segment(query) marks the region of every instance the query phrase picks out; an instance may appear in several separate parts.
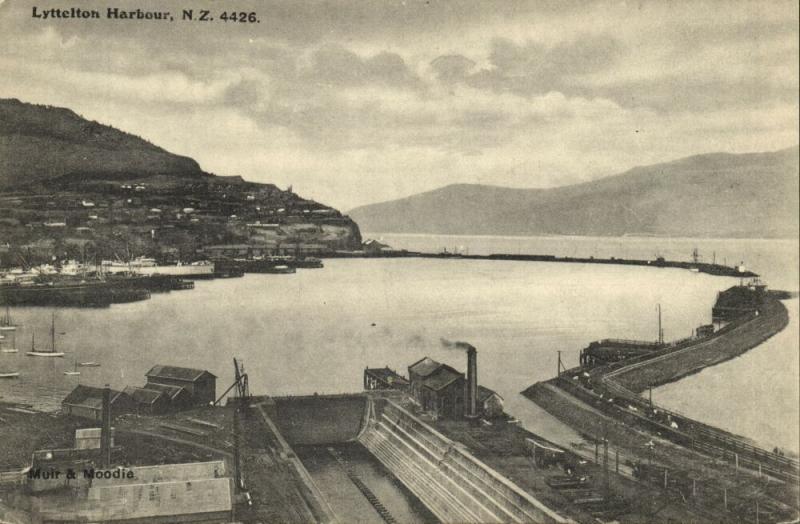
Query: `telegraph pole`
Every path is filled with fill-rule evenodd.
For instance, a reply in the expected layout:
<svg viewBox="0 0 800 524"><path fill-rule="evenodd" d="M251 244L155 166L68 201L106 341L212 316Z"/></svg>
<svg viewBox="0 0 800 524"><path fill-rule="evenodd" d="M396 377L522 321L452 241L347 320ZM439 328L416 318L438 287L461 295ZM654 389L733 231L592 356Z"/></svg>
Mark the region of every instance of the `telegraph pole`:
<svg viewBox="0 0 800 524"><path fill-rule="evenodd" d="M557 353L558 353L557 366L557 378L560 378L561 368L561 350L558 350Z"/></svg>

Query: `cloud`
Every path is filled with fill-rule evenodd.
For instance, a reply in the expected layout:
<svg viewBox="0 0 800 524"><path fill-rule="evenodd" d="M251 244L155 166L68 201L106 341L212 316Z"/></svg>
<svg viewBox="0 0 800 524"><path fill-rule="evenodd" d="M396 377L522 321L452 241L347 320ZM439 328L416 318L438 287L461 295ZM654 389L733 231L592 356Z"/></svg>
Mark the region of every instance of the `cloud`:
<svg viewBox="0 0 800 524"><path fill-rule="evenodd" d="M583 34L576 38L549 46L533 41L519 44L507 38L499 37L492 39L488 56L490 66L476 70L474 61L462 55L447 55L438 57L430 64L442 81L448 83L463 83L470 86L500 92L509 92L524 96L529 96L554 91L586 93L574 88L575 79L585 75L610 68L623 52L623 46L614 38L606 34L595 35Z"/></svg>
<svg viewBox="0 0 800 524"><path fill-rule="evenodd" d="M262 24L173 24L37 21L30 17L31 0L17 0L0 5L0 95L70 107L86 116L126 129L182 154L194 156L207 170L300 187L310 196L345 208L372 200L387 199L459 181L533 187L559 185L619 172L629 167L714 150L739 152L792 146L798 139L798 30L796 2L726 2L706 0L689 5L671 2L619 2L415 0L400 2L243 0L236 8L259 11ZM141 9L163 9L163 2L142 0ZM193 8L217 8L219 3L198 1ZM82 7L106 9L100 1L90 0Z"/></svg>
<svg viewBox="0 0 800 524"><path fill-rule="evenodd" d="M411 87L416 86L419 80L416 76L407 66L403 58L398 54L384 51L364 58L340 45L326 45L315 50L311 55L310 64L301 74L301 80L331 85L347 86L369 84L381 84L396 87Z"/></svg>

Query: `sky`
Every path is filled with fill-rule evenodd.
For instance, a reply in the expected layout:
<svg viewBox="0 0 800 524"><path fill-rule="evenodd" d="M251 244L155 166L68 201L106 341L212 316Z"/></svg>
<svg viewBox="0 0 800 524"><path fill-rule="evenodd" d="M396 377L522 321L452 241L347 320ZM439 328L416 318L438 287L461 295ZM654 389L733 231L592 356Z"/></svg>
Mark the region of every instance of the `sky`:
<svg viewBox="0 0 800 524"><path fill-rule="evenodd" d="M0 97L67 107L86 117L138 135L174 153L194 157L206 171L274 184L346 211L359 205L394 199L456 183L546 188L588 181L645 165L700 153L770 151L798 144L798 7L796 1L607 1L357 1L279 0L212 2L59 2L0 0ZM174 21L34 19L32 11L76 6L106 14L107 7L172 13ZM259 23L222 22L220 13L232 10L256 13ZM180 21L182 9L210 9L213 22Z"/></svg>

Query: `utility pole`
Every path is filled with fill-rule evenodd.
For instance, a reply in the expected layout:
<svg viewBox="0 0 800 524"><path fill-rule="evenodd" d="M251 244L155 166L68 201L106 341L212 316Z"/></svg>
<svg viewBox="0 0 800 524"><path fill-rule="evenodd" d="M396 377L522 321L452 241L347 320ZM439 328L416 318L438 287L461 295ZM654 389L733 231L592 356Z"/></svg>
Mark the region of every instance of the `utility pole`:
<svg viewBox="0 0 800 524"><path fill-rule="evenodd" d="M658 341L659 345L663 345L664 340L663 336L662 321L662 316L661 305L659 302L658 307Z"/></svg>
<svg viewBox="0 0 800 524"><path fill-rule="evenodd" d="M610 491L609 480L609 469L608 442L607 425L608 424L604 423L604 433L603 437L604 451L604 484L606 495L608 495Z"/></svg>
<svg viewBox="0 0 800 524"><path fill-rule="evenodd" d="M558 350L557 353L558 353L557 366L557 378L560 378L561 370L561 350Z"/></svg>

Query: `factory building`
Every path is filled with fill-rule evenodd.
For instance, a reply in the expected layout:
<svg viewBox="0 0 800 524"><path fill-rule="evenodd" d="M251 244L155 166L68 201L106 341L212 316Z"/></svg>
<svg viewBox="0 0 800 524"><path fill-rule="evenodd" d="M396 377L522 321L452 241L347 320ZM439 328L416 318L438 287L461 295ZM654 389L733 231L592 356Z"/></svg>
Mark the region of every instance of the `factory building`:
<svg viewBox="0 0 800 524"><path fill-rule="evenodd" d="M465 384L464 375L446 364L442 364L426 357L408 367L412 395L422 409L438 417L447 418L461 418L464 414L464 394Z"/></svg>
<svg viewBox="0 0 800 524"><path fill-rule="evenodd" d="M491 389L477 385L477 351L471 346L464 344L467 354L467 376L450 366L426 357L408 367L410 386L408 390L410 395L423 410L436 417L456 419L464 417L469 418L484 417L489 418L501 416L503 412L503 398Z"/></svg>

